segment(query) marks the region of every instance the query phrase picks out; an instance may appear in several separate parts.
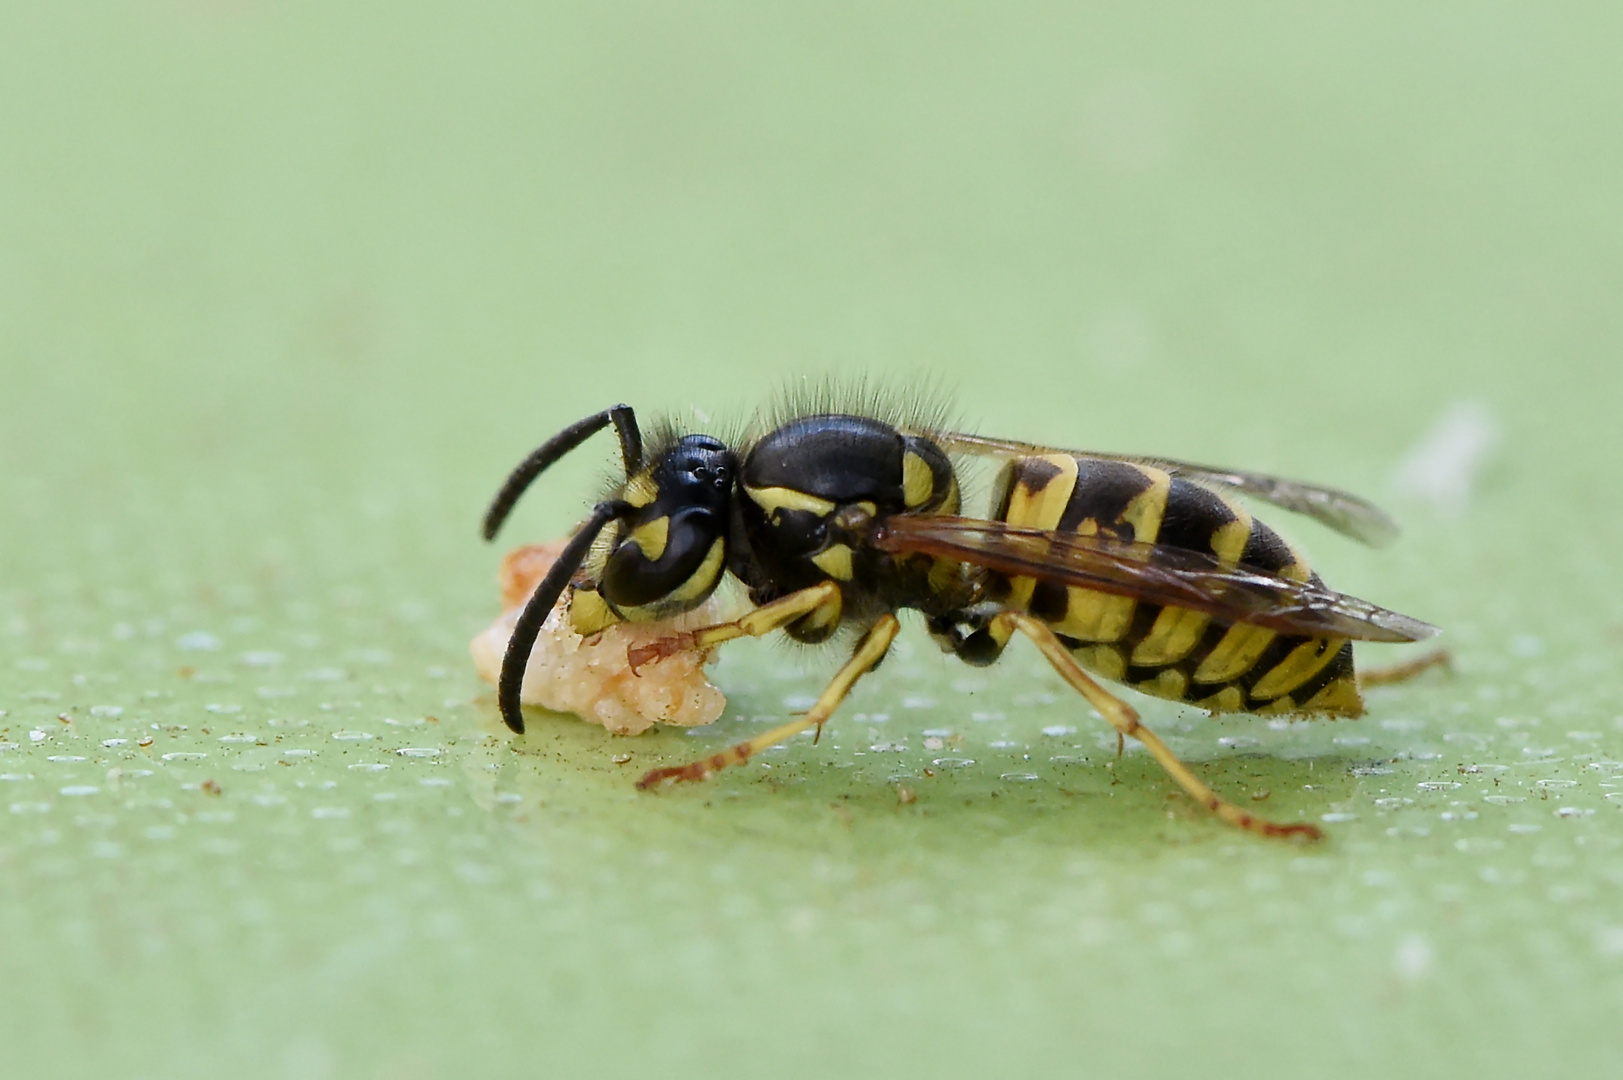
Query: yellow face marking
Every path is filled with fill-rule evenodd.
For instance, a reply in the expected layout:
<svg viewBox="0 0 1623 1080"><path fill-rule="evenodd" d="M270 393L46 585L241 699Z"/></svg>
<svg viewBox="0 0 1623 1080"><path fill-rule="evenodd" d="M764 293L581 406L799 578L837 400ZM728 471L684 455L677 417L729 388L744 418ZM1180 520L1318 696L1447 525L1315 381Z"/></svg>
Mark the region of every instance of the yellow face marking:
<svg viewBox="0 0 1623 1080"><path fill-rule="evenodd" d="M1049 530L1056 528L1074 490L1078 472L1078 462L1070 455L1046 455L1038 457L1016 459L1009 464L1008 480L1012 485L1005 521L1012 525ZM1033 577L1012 578L1008 606L1018 610L1026 610L1036 583Z"/></svg>
<svg viewBox="0 0 1623 1080"><path fill-rule="evenodd" d="M1350 677L1343 677L1331 682L1301 706L1301 712L1335 716L1355 717L1363 714L1364 706L1355 680Z"/></svg>
<svg viewBox="0 0 1623 1080"><path fill-rule="evenodd" d="M635 623L656 621L693 606L713 588L722 570L724 558L724 541L719 538L714 541L703 562L682 585L670 593L649 604L620 608L620 615L626 621Z"/></svg>
<svg viewBox="0 0 1623 1080"><path fill-rule="evenodd" d="M627 536L627 541L636 545L649 561L657 561L663 554L668 543L669 525L670 521L668 516L663 516L638 526Z"/></svg>
<svg viewBox="0 0 1623 1080"><path fill-rule="evenodd" d="M1161 610L1147 635L1133 649L1131 661L1134 665L1154 667L1174 663L1191 652L1203 636L1210 618L1202 613L1175 607L1168 607Z"/></svg>
<svg viewBox="0 0 1623 1080"><path fill-rule="evenodd" d="M955 476L950 483L948 491L942 503L937 512L946 515L955 515L959 513L961 506L961 496L959 486Z"/></svg>
<svg viewBox="0 0 1623 1080"><path fill-rule="evenodd" d="M850 546L843 544L835 544L814 556L810 560L832 578L841 581L849 581L853 575L853 552Z"/></svg>
<svg viewBox="0 0 1623 1080"><path fill-rule="evenodd" d="M589 636L621 621L610 608L598 592L586 590L574 590L567 615L575 632L583 636Z"/></svg>
<svg viewBox="0 0 1623 1080"><path fill-rule="evenodd" d="M920 455L910 452L905 452L903 462L903 492L905 505L912 510L928 503L934 492L934 474L928 463Z"/></svg>
<svg viewBox="0 0 1623 1080"><path fill-rule="evenodd" d="M1259 657L1276 635L1273 631L1240 623L1230 628L1193 674L1193 682L1206 684L1227 682L1238 677L1255 665Z"/></svg>
<svg viewBox="0 0 1623 1080"><path fill-rule="evenodd" d="M724 558L725 546L723 540L718 537L712 544L704 560L685 583L664 599L667 603L688 604L700 599L713 588L720 574Z"/></svg>
<svg viewBox="0 0 1623 1080"><path fill-rule="evenodd" d="M1253 685L1250 692L1253 699L1271 699L1288 694L1322 670L1339 652L1346 639L1332 638L1310 640L1298 646Z"/></svg>
<svg viewBox="0 0 1623 1080"><path fill-rule="evenodd" d="M755 488L746 486L744 490L747 496L758 505L771 517L784 510L807 511L822 518L834 513L837 505L832 501L786 487L773 487Z"/></svg>
<svg viewBox="0 0 1623 1080"><path fill-rule="evenodd" d="M658 494L656 486L648 473L641 473L628 481L622 490L621 497L635 507L644 507L654 502Z"/></svg>

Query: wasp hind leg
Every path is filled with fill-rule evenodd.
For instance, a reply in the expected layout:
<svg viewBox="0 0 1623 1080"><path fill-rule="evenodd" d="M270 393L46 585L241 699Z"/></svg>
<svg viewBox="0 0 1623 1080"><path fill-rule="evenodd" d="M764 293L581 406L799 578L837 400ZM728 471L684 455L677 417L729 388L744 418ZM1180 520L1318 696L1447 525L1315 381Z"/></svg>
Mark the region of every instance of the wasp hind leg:
<svg viewBox="0 0 1623 1080"><path fill-rule="evenodd" d="M1307 823L1278 824L1249 813L1223 799L1193 774L1156 735L1139 722L1136 711L1104 689L1083 670L1050 628L1034 617L1023 612L1007 611L995 616L987 628L994 636L1006 641L1016 629L1028 637L1062 677L1086 699L1111 725L1121 737L1130 737L1140 742L1185 792L1228 824L1262 836L1319 839L1323 836L1319 828Z"/></svg>
<svg viewBox="0 0 1623 1080"><path fill-rule="evenodd" d="M853 655L835 675L808 712L788 723L706 758L681 766L656 769L645 774L637 783L638 789L646 789L668 781L700 781L730 765L743 764L756 754L814 726L820 729L862 675L871 670L883 659L899 630L899 623L894 615L886 614L879 619L863 638Z"/></svg>
<svg viewBox="0 0 1623 1080"><path fill-rule="evenodd" d="M1360 690L1376 686L1405 682L1434 667L1452 668L1452 655L1447 648L1436 648L1408 660L1390 665L1358 671L1357 682Z"/></svg>

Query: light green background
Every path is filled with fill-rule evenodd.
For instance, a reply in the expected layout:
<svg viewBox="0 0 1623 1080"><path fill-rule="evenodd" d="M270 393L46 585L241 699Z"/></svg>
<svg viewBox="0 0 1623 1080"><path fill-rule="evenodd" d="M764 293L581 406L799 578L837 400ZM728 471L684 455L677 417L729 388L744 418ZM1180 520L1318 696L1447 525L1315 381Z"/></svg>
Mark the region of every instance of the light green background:
<svg viewBox="0 0 1623 1080"><path fill-rule="evenodd" d="M662 1075L1603 1076L1623 1055L1623 714L1618 415L1623 401L1623 97L1616 4L1118 5L349 5L168 0L148 3L6 4L0 20L0 1067L6 1077ZM1385 552L1286 521L1332 584L1445 626L1457 673L1373 694L1368 719L1277 728L1148 702L1144 715L1220 789L1283 819L1328 819L1329 842L1307 849L1247 839L1198 813L1139 752L1114 763L1112 742L1025 648L985 673L939 659L919 630L826 733L701 788L638 796L633 775L739 738L817 690L830 658L744 642L716 670L733 704L716 729L624 740L541 714L513 741L469 668L465 642L493 613L496 552L476 541L477 517L507 467L553 429L607 403L735 419L795 376L832 370L945 380L978 430L1278 470L1381 496L1400 457L1453 402L1477 401L1497 415L1504 442L1463 517L1400 504L1410 530ZM530 495L505 539L554 537L575 519L613 455L605 437ZM918 802L899 807L894 775L912 775Z"/></svg>

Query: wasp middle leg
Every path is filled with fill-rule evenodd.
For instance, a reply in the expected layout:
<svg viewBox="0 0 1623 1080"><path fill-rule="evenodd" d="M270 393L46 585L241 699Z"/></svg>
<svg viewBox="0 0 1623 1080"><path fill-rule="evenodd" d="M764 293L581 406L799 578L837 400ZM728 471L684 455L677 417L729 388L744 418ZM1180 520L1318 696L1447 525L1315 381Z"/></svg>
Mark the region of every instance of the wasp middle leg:
<svg viewBox="0 0 1623 1080"><path fill-rule="evenodd" d="M862 639L853 655L835 675L808 712L786 724L706 758L682 766L654 769L643 776L635 786L645 790L666 781L699 781L730 765L743 764L756 754L813 726L820 728L843 700L857 680L882 660L899 631L899 623L894 615L886 614L881 617Z"/></svg>

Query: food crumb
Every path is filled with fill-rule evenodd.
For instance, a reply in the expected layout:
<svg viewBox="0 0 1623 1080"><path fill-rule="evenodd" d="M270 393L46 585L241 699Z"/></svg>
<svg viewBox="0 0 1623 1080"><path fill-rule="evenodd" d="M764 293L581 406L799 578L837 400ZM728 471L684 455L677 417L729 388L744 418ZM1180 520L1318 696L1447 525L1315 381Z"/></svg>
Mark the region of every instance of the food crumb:
<svg viewBox="0 0 1623 1080"><path fill-rule="evenodd" d="M706 678L703 669L713 650L687 650L641 666L633 673L628 662L628 651L680 631L726 620L722 604L717 597L675 619L649 624L617 624L587 639L576 633L566 617L572 590L567 590L545 622L530 655L520 695L521 703L574 714L618 734L638 734L659 723L688 727L711 723L722 715L727 699ZM500 573L503 614L469 644L479 676L493 684L498 681L505 651L520 609L562 550L566 541L518 547L504 558Z"/></svg>

